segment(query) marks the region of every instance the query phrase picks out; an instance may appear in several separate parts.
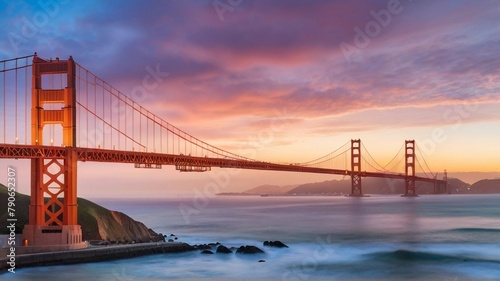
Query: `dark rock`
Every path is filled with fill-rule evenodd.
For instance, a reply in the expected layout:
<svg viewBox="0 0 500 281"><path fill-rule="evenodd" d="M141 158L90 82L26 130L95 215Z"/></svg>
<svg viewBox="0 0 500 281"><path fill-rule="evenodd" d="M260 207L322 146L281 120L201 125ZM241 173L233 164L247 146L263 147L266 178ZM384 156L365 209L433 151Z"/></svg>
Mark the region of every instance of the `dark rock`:
<svg viewBox="0 0 500 281"><path fill-rule="evenodd" d="M203 244L199 245L195 245L195 248L199 250L211 250L212 248L212 247L206 244Z"/></svg>
<svg viewBox="0 0 500 281"><path fill-rule="evenodd" d="M257 262L262 263L260 262L265 262L265 260L260 260Z"/></svg>
<svg viewBox="0 0 500 281"><path fill-rule="evenodd" d="M253 254L264 253L264 251L255 246L241 246L236 252L236 253L243 254Z"/></svg>
<svg viewBox="0 0 500 281"><path fill-rule="evenodd" d="M219 245L216 251L216 253L230 254L234 252L233 251L226 247L222 245Z"/></svg>
<svg viewBox="0 0 500 281"><path fill-rule="evenodd" d="M174 240L172 239L168 239L168 242L174 242Z"/></svg>
<svg viewBox="0 0 500 281"><path fill-rule="evenodd" d="M215 254L210 250L204 250L200 253L203 254Z"/></svg>
<svg viewBox="0 0 500 281"><path fill-rule="evenodd" d="M280 241L266 241L262 244L265 246L281 248L289 248L288 246Z"/></svg>
<svg viewBox="0 0 500 281"><path fill-rule="evenodd" d="M186 251L196 251L197 249L193 246L186 243L181 243L184 248L186 248Z"/></svg>
<svg viewBox="0 0 500 281"><path fill-rule="evenodd" d="M166 242L166 235L164 235L161 233L160 233L156 235L156 240L159 242Z"/></svg>

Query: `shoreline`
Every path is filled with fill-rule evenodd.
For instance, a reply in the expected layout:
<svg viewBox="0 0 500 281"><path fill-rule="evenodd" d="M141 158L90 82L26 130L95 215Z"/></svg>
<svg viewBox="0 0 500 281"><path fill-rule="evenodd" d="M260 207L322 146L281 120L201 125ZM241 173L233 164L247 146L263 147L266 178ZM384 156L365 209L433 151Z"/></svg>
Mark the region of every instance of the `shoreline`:
<svg viewBox="0 0 500 281"><path fill-rule="evenodd" d="M71 264L107 261L141 256L154 254L169 253L181 253L195 250L194 246L181 242L150 242L148 243L141 243L124 245L106 246L92 246L85 249L51 252L27 254L16 255L15 265L15 269L27 267ZM0 274L7 273L10 267L5 257L0 260Z"/></svg>

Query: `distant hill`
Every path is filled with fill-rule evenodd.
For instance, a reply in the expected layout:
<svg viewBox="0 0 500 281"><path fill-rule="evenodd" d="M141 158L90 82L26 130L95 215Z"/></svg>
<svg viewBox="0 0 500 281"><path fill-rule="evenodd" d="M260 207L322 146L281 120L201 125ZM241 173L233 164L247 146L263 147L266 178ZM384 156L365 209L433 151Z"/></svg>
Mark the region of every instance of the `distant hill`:
<svg viewBox="0 0 500 281"><path fill-rule="evenodd" d="M452 194L464 194L468 193L468 191L471 185L462 181L462 180L455 178L449 178L448 181L448 183L451 195Z"/></svg>
<svg viewBox="0 0 500 281"><path fill-rule="evenodd" d="M303 184L287 192L288 195L316 195L339 194L345 194L349 193L351 184L350 180L330 180L332 181L327 181L311 183Z"/></svg>
<svg viewBox="0 0 500 281"><path fill-rule="evenodd" d="M302 195L336 195L349 194L351 190L351 180L349 176L341 180L334 180L304 184L296 186L263 185L247 190L241 193L236 193L220 194L223 195L289 195L293 196ZM448 178L449 193L454 194L477 194L500 193L500 179L486 180L481 180L471 185L456 178ZM364 194L403 194L405 189L405 183L403 179L366 178L362 178L362 189ZM430 183L416 181L416 190L417 194L434 194L434 184ZM440 193L445 193L444 187L441 187Z"/></svg>
<svg viewBox="0 0 500 281"><path fill-rule="evenodd" d="M271 195L277 195L284 194L290 190L296 187L296 185L279 186L277 185L262 185L242 192L245 194L249 194L262 195L266 194Z"/></svg>
<svg viewBox="0 0 500 281"><path fill-rule="evenodd" d="M334 180L301 185L287 193L291 195L310 195L333 194L349 194L351 190L351 178L347 178L342 180ZM404 180L399 180L376 178L362 178L362 185L363 193L368 194L400 194L404 192ZM423 189L422 185L417 185L417 190L427 193L428 191Z"/></svg>
<svg viewBox="0 0 500 281"><path fill-rule="evenodd" d="M340 194L348 194L351 190L351 178L341 180L335 180L304 184L299 186L287 192L288 195L317 195ZM362 178L362 185L363 193L368 194L404 194L404 181L400 180L377 178ZM458 179L449 179L448 182L452 193L467 193L468 189L470 185L461 181ZM416 182L416 190L418 194L430 194L434 193L434 185L430 183L420 182Z"/></svg>
<svg viewBox="0 0 500 281"><path fill-rule="evenodd" d="M484 179L486 180L481 180L471 185L469 191L468 189L466 193L480 194L487 194L500 193L500 179Z"/></svg>
<svg viewBox="0 0 500 281"><path fill-rule="evenodd" d="M88 240L129 241L135 240L144 242L155 241L163 239L162 235L156 233L152 230L147 228L143 223L134 220L121 212L111 211L101 206L82 198L77 198L78 210L78 222L82 228L82 239L88 241ZM28 223L30 196L19 193L16 193L15 207L17 220L16 229L16 233L21 234L24 226ZM6 226L7 218L7 212L2 211L0 217L0 234L8 234ZM8 196L7 189L4 185L0 184L0 202L7 202Z"/></svg>

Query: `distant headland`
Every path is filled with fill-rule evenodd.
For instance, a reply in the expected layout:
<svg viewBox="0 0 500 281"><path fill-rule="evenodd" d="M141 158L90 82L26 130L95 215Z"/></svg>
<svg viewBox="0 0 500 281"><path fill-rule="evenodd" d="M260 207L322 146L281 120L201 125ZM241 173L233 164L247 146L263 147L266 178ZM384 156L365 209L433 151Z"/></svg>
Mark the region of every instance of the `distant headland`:
<svg viewBox="0 0 500 281"><path fill-rule="evenodd" d="M252 188L242 192L220 193L216 195L261 196L337 196L349 194L351 189L351 180L346 178L342 180L334 180L291 186L263 185ZM469 184L456 178L448 178L450 194L495 194L500 193L500 179L486 179L480 180L472 184ZM365 178L363 181L363 192L367 194L404 194L404 180L373 178ZM417 194L433 194L434 188L432 184L419 181L416 185Z"/></svg>

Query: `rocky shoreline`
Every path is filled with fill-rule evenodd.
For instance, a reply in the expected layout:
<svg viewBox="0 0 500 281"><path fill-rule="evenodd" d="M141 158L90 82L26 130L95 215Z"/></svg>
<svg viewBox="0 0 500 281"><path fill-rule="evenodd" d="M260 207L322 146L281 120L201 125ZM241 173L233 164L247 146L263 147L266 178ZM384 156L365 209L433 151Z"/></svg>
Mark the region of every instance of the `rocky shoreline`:
<svg viewBox="0 0 500 281"><path fill-rule="evenodd" d="M108 246L90 246L86 249L52 252L16 255L15 268L17 269L26 267L39 266L60 265L82 263L96 262L113 260L126 258L130 258L152 254L169 253L178 253L196 250L193 247L185 243L151 242L153 243L141 243L124 245ZM0 270L4 273L9 265L4 258L0 262Z"/></svg>
<svg viewBox="0 0 500 281"><path fill-rule="evenodd" d="M263 259L265 251L254 245L242 245L238 247L227 247L218 242L193 246L186 243L178 242L178 238L175 234L165 235L156 232L121 212L109 210L97 204L82 198L78 198L78 221L83 230L82 239L87 242L88 247L84 249L53 252L27 253L19 254L24 251L18 251L15 260L15 268L20 268L34 266L58 265L95 262L137 257L151 254L174 253L197 251L204 255L215 254L226 255L230 254L243 255L260 255ZM22 228L28 221L28 209L30 202L30 197L16 192L16 206L23 215L19 215L16 233L20 235ZM6 272L10 266L2 252L8 248L0 248L0 273ZM262 243L262 247L268 247L289 248L280 241L266 241ZM0 222L0 233L5 232L7 219L6 214L2 214ZM6 200L7 188L0 184L0 199ZM260 258L259 262L266 262Z"/></svg>
<svg viewBox="0 0 500 281"><path fill-rule="evenodd" d="M137 257L146 255L168 253L178 253L198 251L202 254L237 254L246 255L265 254L265 251L258 247L253 245L243 245L239 247L233 247L229 248L218 242L214 243L195 245L191 245L181 242L151 242L145 243L97 246L91 245L85 249L43 253L25 254L16 256L15 266L17 269L26 267L43 266L98 262ZM289 248L288 246L279 241L264 241L263 247ZM6 272L9 265L5 259L0 259L0 273ZM266 262L263 258L258 262Z"/></svg>

